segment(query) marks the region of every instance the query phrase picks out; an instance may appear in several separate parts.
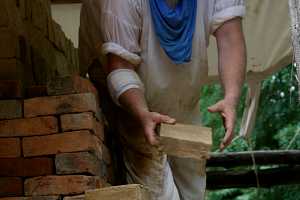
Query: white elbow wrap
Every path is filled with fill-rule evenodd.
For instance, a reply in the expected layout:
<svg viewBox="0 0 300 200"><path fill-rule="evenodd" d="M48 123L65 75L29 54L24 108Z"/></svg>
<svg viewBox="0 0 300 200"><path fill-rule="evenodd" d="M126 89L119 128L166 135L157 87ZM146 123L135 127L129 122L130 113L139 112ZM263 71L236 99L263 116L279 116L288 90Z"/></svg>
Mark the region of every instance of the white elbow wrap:
<svg viewBox="0 0 300 200"><path fill-rule="evenodd" d="M142 92L144 92L144 85L135 71L130 69L118 69L113 71L108 75L107 80L107 84L109 92L114 102L118 105L120 105L119 102L119 97L125 92L130 89L137 88L137 89L141 89Z"/></svg>

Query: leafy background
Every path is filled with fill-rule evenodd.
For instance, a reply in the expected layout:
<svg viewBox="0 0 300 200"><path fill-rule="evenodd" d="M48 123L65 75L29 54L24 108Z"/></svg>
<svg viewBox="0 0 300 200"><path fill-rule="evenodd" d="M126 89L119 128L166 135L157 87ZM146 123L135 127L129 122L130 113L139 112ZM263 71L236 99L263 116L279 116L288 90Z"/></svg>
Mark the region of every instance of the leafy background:
<svg viewBox="0 0 300 200"><path fill-rule="evenodd" d="M252 148L256 150L271 150L286 149L297 131L300 131L300 105L298 93L297 83L294 77L295 69L291 64L277 73L269 77L262 82L261 94L255 127L252 133L251 138ZM288 186L277 186L265 189L264 188L232 189L228 189L212 191L208 191L207 196L207 200L300 200L300 185L292 185ZM203 87L201 101L202 120L204 125L212 127L214 132L213 139L214 142L213 151L218 149L219 142L223 137L224 131L221 118L216 114L212 114L207 111L207 107L213 104L222 98L223 94L220 85L212 85ZM237 110L237 124L235 130L237 134L239 131L248 86L244 86L240 103ZM250 148L245 140L238 139L224 151L232 152L241 151L246 151ZM300 134L289 148L291 149L300 149ZM239 166L236 170L242 169Z"/></svg>

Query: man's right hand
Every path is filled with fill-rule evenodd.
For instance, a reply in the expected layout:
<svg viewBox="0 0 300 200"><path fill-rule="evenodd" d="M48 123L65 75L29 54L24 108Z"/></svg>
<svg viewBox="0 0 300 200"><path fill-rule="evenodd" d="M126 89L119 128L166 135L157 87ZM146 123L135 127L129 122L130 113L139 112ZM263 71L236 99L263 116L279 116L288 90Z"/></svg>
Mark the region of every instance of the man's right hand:
<svg viewBox="0 0 300 200"><path fill-rule="evenodd" d="M168 116L164 115L154 112L150 112L147 105L143 92L138 88L132 88L123 93L119 98L120 103L122 108L126 110L130 113L140 122L143 129L144 135L147 141L152 145L157 145L158 143L157 135L155 132L156 127L161 123L174 124L176 120ZM125 60L113 54L109 54L107 58L108 62L106 68L107 74L117 69L129 69L133 70L136 68L132 64Z"/></svg>
<svg viewBox="0 0 300 200"><path fill-rule="evenodd" d="M163 115L159 113L153 112L145 112L144 114L140 116L140 119L139 119L143 128L144 134L145 137L149 144L153 145L157 145L158 143L157 135L155 131L156 128L159 124L164 123L171 124L175 124L176 120L166 115Z"/></svg>

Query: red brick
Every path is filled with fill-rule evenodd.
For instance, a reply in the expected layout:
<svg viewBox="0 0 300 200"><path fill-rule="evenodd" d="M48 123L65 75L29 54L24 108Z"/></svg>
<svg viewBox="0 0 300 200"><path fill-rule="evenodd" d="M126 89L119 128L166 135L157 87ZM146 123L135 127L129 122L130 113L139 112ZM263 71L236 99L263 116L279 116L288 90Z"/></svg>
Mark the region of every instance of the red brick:
<svg viewBox="0 0 300 200"><path fill-rule="evenodd" d="M23 193L23 183L21 178L16 178L10 177L6 178L4 177L0 177L0 197L15 196L21 196Z"/></svg>
<svg viewBox="0 0 300 200"><path fill-rule="evenodd" d="M22 118L23 114L23 105L22 101L18 100L0 100L0 119L9 119Z"/></svg>
<svg viewBox="0 0 300 200"><path fill-rule="evenodd" d="M91 93L87 93L83 94L76 94L59 96L45 97L40 97L29 99L24 101L24 113L25 117L30 117L46 115L50 115L70 113L87 112L91 111L99 115L99 109L97 105L96 97Z"/></svg>
<svg viewBox="0 0 300 200"><path fill-rule="evenodd" d="M17 13L16 1L5 0L1 0L3 1L0 1L0 8L1 6L0 12L4 12L0 14L0 25L2 29L4 27L2 26L9 27L10 27L14 29L19 28L20 28L20 24L15 24L20 21L18 20L20 19ZM1 18L4 17L4 19Z"/></svg>
<svg viewBox="0 0 300 200"><path fill-rule="evenodd" d="M60 118L62 131L66 131L85 130L90 130L94 132L96 128L96 124L95 122L96 120L91 112L87 112L87 113L66 114L61 116Z"/></svg>
<svg viewBox="0 0 300 200"><path fill-rule="evenodd" d="M98 189L86 191L85 196L86 199L91 200L121 200L119 199L126 200L147 200L154 199L156 200L158 198L150 198L150 196L149 192L147 188L141 185L133 184L129 185L124 185L109 187ZM163 199L174 200L179 198L161 198Z"/></svg>
<svg viewBox="0 0 300 200"><path fill-rule="evenodd" d="M26 20L26 0L21 0L17 3L19 3L19 11L21 15L22 19L22 20Z"/></svg>
<svg viewBox="0 0 300 200"><path fill-rule="evenodd" d="M20 157L21 155L21 148L20 139L18 138L0 138L0 158L11 158Z"/></svg>
<svg viewBox="0 0 300 200"><path fill-rule="evenodd" d="M83 113L67 114L60 116L60 118L62 131L70 131L85 130L89 130L93 132L100 140L104 141L104 129L102 123L97 121L97 120L91 112L87 112Z"/></svg>
<svg viewBox="0 0 300 200"><path fill-rule="evenodd" d="M25 157L38 156L48 155L52 155L60 153L67 153L85 151L93 151L100 159L102 156L101 146L99 143L96 136L95 136L88 131L84 130L85 131L79 131L69 132L52 135L31 137L23 138L23 153Z"/></svg>
<svg viewBox="0 0 300 200"><path fill-rule="evenodd" d="M31 21L30 23L36 28L45 36L47 36L48 29L47 25L48 19L48 15L50 15L48 9L50 9L50 5L48 8L48 3L50 4L50 1L32 1L31 12L32 16L31 17Z"/></svg>
<svg viewBox="0 0 300 200"><path fill-rule="evenodd" d="M67 131L86 130L91 130L100 140L104 141L104 128L102 123L98 121L97 120L91 112L84 112L86 113L66 114L61 116L60 118L62 131Z"/></svg>
<svg viewBox="0 0 300 200"><path fill-rule="evenodd" d="M0 46L0 58L16 58L18 55L18 37L15 32L9 29L1 29L0 34L0 41L1 39Z"/></svg>
<svg viewBox="0 0 300 200"><path fill-rule="evenodd" d="M101 165L101 161L97 159L97 157L91 153L87 152L81 152L77 153L70 153L60 154L56 155L55 161L56 171L57 174L89 174L99 176L101 176L101 170L102 172Z"/></svg>
<svg viewBox="0 0 300 200"><path fill-rule="evenodd" d="M20 80L0 80L0 99L11 99L22 98L23 94L22 93L22 85Z"/></svg>
<svg viewBox="0 0 300 200"><path fill-rule="evenodd" d="M52 159L50 158L34 158L30 159L22 158L2 158L0 161L1 165L0 166L0 176L7 177L29 177L46 175L50 175L54 173L54 168L53 170L54 163Z"/></svg>
<svg viewBox="0 0 300 200"><path fill-rule="evenodd" d="M98 96L97 90L94 86L89 80L79 76L80 75L74 75L72 76L55 78L55 79L49 81L47 87L48 95L60 95L71 94L88 93L92 93L96 96Z"/></svg>
<svg viewBox="0 0 300 200"><path fill-rule="evenodd" d="M19 60L15 59L0 59L0 80L21 80L23 79L24 71L24 66Z"/></svg>
<svg viewBox="0 0 300 200"><path fill-rule="evenodd" d="M4 197L0 198L0 200L28 200L28 198L26 197Z"/></svg>
<svg viewBox="0 0 300 200"><path fill-rule="evenodd" d="M0 1L0 27L1 27L5 26L4 27L8 26L9 22L8 11L5 4L6 4L6 1Z"/></svg>
<svg viewBox="0 0 300 200"><path fill-rule="evenodd" d="M8 120L0 121L0 137L9 137L24 136L45 135L56 133L58 132L58 123L56 118L52 116L48 116L44 117L30 118L20 119Z"/></svg>
<svg viewBox="0 0 300 200"><path fill-rule="evenodd" d="M102 182L98 177L78 175L72 175L68 176L47 176L32 178L26 180L24 186L25 194L26 196L35 195L72 195L81 194L88 190L102 187L103 183Z"/></svg>
<svg viewBox="0 0 300 200"><path fill-rule="evenodd" d="M6 197L0 198L0 200L60 200L60 196L36 196L32 197Z"/></svg>
<svg viewBox="0 0 300 200"><path fill-rule="evenodd" d="M47 87L44 85L34 85L36 86L31 86L27 89L26 96L26 97L30 98L39 97L47 96Z"/></svg>

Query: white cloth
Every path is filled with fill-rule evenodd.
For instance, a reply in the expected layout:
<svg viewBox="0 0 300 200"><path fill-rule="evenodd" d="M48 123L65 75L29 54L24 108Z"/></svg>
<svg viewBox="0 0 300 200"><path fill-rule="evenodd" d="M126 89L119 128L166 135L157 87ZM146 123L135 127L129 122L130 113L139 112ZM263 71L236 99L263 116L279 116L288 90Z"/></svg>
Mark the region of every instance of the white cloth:
<svg viewBox="0 0 300 200"><path fill-rule="evenodd" d="M135 71L131 69L116 69L111 72L107 77L107 86L111 96L114 102L118 105L120 105L119 101L119 97L125 92L130 89L140 89L144 94L144 86L139 77Z"/></svg>
<svg viewBox="0 0 300 200"><path fill-rule="evenodd" d="M146 93L146 99L151 110L153 110L171 115L179 121L189 123L200 123L200 117L198 104L200 96L200 88L203 78L208 74L207 59L207 48L210 34L214 31L227 20L236 17L243 17L245 10L243 0L198 0L196 27L193 42L193 48L192 61L186 64L178 65L172 63L160 46L155 34L151 19L151 14L149 9L148 0L83 0L83 6L81 15L80 40L80 50L81 66L87 66L91 63L93 59L101 57L104 48L106 53L124 54L125 49L129 52L126 56L128 61L135 65L140 62L136 56L140 57L142 61L137 71L145 85ZM122 48L116 48L118 44ZM112 47L112 43L117 44Z"/></svg>
<svg viewBox="0 0 300 200"><path fill-rule="evenodd" d="M199 110L200 88L208 72L207 49L209 41L209 36L226 21L236 17L243 17L245 9L243 0L198 0L196 27L193 40L193 49L191 62L180 65L173 64L160 46L153 27L149 7L148 0L83 0L79 41L80 57L81 67L89 66L94 59L99 58L104 61L103 54L112 53L120 56L135 65L139 64L137 71L145 87L145 96L150 110L170 115L182 123L197 124L201 123ZM168 164L164 164L165 170L164 169L165 180L163 188L168 188L170 184L175 187L175 183L170 181L175 180L177 188L166 189L162 195L156 199L167 200L171 198L178 199L177 187L182 200L196 200L203 199L205 184L205 176L198 174L193 163L188 164L182 161L181 165L177 164L172 168L171 161L170 164L174 178L168 169ZM183 173L177 168L180 166L193 166L188 170ZM190 187L185 187L187 179ZM128 168L132 167L133 164L128 164ZM138 176L135 180L141 180ZM144 176L142 180L148 180ZM151 179L147 182L151 185Z"/></svg>

